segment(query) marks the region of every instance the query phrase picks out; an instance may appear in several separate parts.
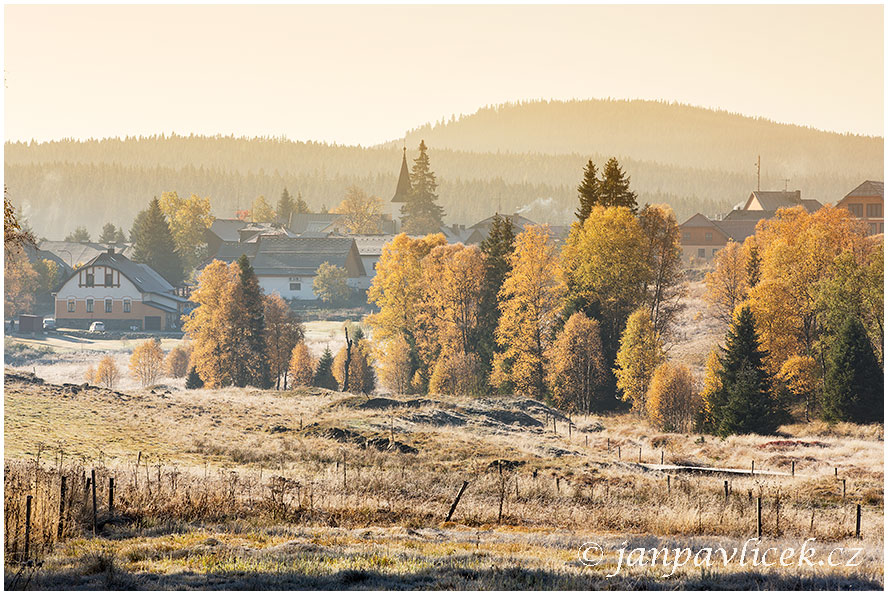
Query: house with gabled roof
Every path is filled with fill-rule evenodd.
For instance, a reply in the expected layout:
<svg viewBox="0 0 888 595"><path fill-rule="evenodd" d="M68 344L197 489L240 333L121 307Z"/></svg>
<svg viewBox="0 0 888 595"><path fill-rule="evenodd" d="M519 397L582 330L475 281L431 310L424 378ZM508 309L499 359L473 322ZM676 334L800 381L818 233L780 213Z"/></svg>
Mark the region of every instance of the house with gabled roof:
<svg viewBox="0 0 888 595"><path fill-rule="evenodd" d="M250 261L262 289L267 294L276 293L285 299L306 300L318 299L312 287L320 265L325 262L344 268L347 273L349 285L359 287L361 278L367 277L355 240L350 237L287 237L262 235L254 242L228 242L222 245L215 259L230 263L235 261L242 255L246 255Z"/></svg>
<svg viewBox="0 0 888 595"><path fill-rule="evenodd" d="M836 207L848 209L854 217L864 222L869 235L884 234L884 183L880 181L874 181L866 180L846 195L837 203Z"/></svg>
<svg viewBox="0 0 888 595"><path fill-rule="evenodd" d="M187 299L178 295L176 289L148 265L134 262L111 247L99 254L71 273L55 293L55 312L56 326L64 328L88 328L92 322L100 321L104 323L106 330L154 330L159 331L176 330L180 328L180 319L189 303Z"/></svg>

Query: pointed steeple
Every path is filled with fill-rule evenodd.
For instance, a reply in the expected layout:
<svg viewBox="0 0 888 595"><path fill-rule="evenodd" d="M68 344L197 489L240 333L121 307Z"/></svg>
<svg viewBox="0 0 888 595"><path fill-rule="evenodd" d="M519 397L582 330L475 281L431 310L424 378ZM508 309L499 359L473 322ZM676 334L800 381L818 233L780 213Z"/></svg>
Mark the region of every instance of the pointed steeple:
<svg viewBox="0 0 888 595"><path fill-rule="evenodd" d="M403 152L402 163L400 171L399 179L397 184L396 191L391 201L395 203L402 203L407 202L411 190L411 186L408 167L406 159L406 147L404 147Z"/></svg>

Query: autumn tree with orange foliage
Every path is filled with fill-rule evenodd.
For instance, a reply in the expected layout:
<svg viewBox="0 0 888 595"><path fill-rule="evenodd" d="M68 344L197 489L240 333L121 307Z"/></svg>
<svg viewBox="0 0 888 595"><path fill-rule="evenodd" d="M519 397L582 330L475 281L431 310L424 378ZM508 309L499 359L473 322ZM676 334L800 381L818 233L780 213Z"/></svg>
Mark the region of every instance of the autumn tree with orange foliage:
<svg viewBox="0 0 888 595"><path fill-rule="evenodd" d="M276 389L286 388L290 361L293 350L297 343L302 340L304 333L301 321L291 311L289 306L279 294L275 293L264 297L265 343L267 347L267 357L271 375L274 380Z"/></svg>
<svg viewBox="0 0 888 595"><path fill-rule="evenodd" d="M742 245L736 242L730 241L717 254L713 263L713 270L705 275L706 292L704 298L713 310L716 318L729 325L736 307L746 298L748 293L747 256Z"/></svg>
<svg viewBox="0 0 888 595"><path fill-rule="evenodd" d="M367 195L363 190L356 186L352 186L347 189L345 199L335 208L330 212L341 215L348 234L380 234L379 223L380 215L383 205L380 197Z"/></svg>
<svg viewBox="0 0 888 595"><path fill-rule="evenodd" d="M817 362L812 356L795 356L788 358L782 365L777 378L792 395L804 403L804 410L805 420L809 421L814 405L817 401L816 394L822 375Z"/></svg>
<svg viewBox="0 0 888 595"><path fill-rule="evenodd" d="M301 341L296 344L292 350L289 366L289 379L291 386L296 387L307 386L311 386L314 375L315 363L307 346L304 342Z"/></svg>
<svg viewBox="0 0 888 595"><path fill-rule="evenodd" d="M166 360L166 371L169 376L173 378L184 378L188 372L190 356L190 349L183 347L174 347L168 354Z"/></svg>
<svg viewBox="0 0 888 595"><path fill-rule="evenodd" d="M422 238L412 238L404 234L399 234L384 247L376 268L376 274L368 292L368 301L378 307L379 311L367 317L367 322L373 330L374 340L381 344L384 351L389 352L388 343L400 336L405 340L409 348L411 386L421 391L427 387L431 372L429 364L421 360L417 346L420 331L418 317L424 290L423 284L422 259L436 247L446 245L444 234L429 235Z"/></svg>
<svg viewBox="0 0 888 595"><path fill-rule="evenodd" d="M655 371L652 378L646 402L646 408L650 421L665 431L686 432L690 430L702 407L702 402L696 390L694 378L689 369L685 365L663 362Z"/></svg>
<svg viewBox="0 0 888 595"><path fill-rule="evenodd" d="M515 238L515 248L510 258L511 269L507 275L500 293L501 314L495 337L503 351L495 356L491 383L505 391L538 397L545 395L545 355L550 345L565 293L557 253L548 226L528 226Z"/></svg>
<svg viewBox="0 0 888 595"><path fill-rule="evenodd" d="M207 388L216 388L232 384L232 376L234 365L235 330L230 323L233 313L234 288L237 274L234 267L215 259L200 272L198 285L192 294L191 301L198 305L186 318L183 327L193 346L191 362Z"/></svg>
<svg viewBox="0 0 888 595"><path fill-rule="evenodd" d="M94 378L95 383L109 389L113 389L119 381L121 376L120 372L113 357L109 355L105 355L100 361L95 371Z"/></svg>
<svg viewBox="0 0 888 595"><path fill-rule="evenodd" d="M407 394L410 390L412 377L410 357L410 346L401 334L386 343L382 351L377 347L377 356L379 377L382 384L395 394Z"/></svg>
<svg viewBox="0 0 888 595"><path fill-rule="evenodd" d="M763 348L767 351L766 366L772 375L776 375L789 357L806 355L822 360L825 347L820 342L828 312L828 306L821 297L823 288L837 275L837 262L843 254L853 255L854 260L864 264L871 255L872 243L866 236L863 224L844 209L826 206L811 214L801 207L779 210L773 219L761 222L757 228L756 241L761 259L759 283L749 291L749 305L755 317Z"/></svg>
<svg viewBox="0 0 888 595"><path fill-rule="evenodd" d="M164 356L159 339L149 339L135 346L131 357L129 365L131 373L140 383L142 387L150 386L155 384L160 376L163 368ZM97 368L97 377L100 373Z"/></svg>
<svg viewBox="0 0 888 595"><path fill-rule="evenodd" d="M600 337L598 321L589 318L581 311L572 315L548 352L548 382L555 400L559 408L571 411L588 413L600 409L601 392L603 388L605 366Z"/></svg>

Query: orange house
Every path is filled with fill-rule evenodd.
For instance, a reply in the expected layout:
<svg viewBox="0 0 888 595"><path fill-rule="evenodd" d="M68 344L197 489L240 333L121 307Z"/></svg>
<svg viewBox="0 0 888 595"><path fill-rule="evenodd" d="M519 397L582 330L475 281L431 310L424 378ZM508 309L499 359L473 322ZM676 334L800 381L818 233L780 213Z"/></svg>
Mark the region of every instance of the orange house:
<svg viewBox="0 0 888 595"><path fill-rule="evenodd" d="M854 217L863 221L866 225L868 235L884 234L884 183L880 181L865 181L839 201L836 206L849 210Z"/></svg>

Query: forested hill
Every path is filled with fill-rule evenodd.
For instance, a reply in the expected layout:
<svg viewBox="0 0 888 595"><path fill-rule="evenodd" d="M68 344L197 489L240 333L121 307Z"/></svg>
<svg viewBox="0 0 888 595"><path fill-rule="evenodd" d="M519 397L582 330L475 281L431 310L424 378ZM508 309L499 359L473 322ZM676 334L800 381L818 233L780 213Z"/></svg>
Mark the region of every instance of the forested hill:
<svg viewBox="0 0 888 595"><path fill-rule="evenodd" d="M611 154L618 156L642 203L668 202L682 220L698 212L717 214L746 198L755 185L755 157L762 154L762 188L783 189L785 178L806 197L833 203L865 179L882 179L882 139L839 135L680 106L639 102L549 102L481 110L477 115L410 133L408 157L415 157L420 137L425 138L448 222L471 224L497 211L513 212L522 208L530 219L559 224L571 220L583 167L589 157L601 166ZM371 148L287 141L283 139L187 136L172 136L38 143L5 143L5 181L14 204L21 205L34 231L41 236L59 239L81 224L96 235L106 221L129 228L135 215L151 198L169 190L211 196L215 216L228 217L261 194L274 204L285 185L293 194L300 192L313 209L336 206L352 183L387 200L393 195L400 165L402 141ZM588 135L589 125L582 114L587 103L615 109L638 108L638 117L624 111L621 122L602 122L600 132ZM679 124L651 121L650 109L690 126L690 119L711 143L706 151ZM751 147L753 132L734 135L746 144L731 150L730 130L742 130L744 124L763 135L761 145ZM573 110L577 124L568 127L564 118ZM644 128L657 131L646 138Z"/></svg>
<svg viewBox="0 0 888 595"><path fill-rule="evenodd" d="M825 170L834 171L881 172L883 165L883 138L829 132L721 111L673 103L637 100L579 100L575 101L534 101L486 107L470 115L420 127L407 133L408 147L424 139L430 146L480 152L603 153L680 166L747 173L760 153L764 166L778 176L788 178Z"/></svg>

